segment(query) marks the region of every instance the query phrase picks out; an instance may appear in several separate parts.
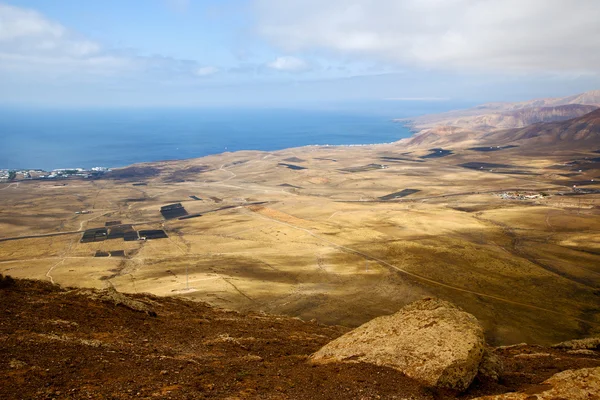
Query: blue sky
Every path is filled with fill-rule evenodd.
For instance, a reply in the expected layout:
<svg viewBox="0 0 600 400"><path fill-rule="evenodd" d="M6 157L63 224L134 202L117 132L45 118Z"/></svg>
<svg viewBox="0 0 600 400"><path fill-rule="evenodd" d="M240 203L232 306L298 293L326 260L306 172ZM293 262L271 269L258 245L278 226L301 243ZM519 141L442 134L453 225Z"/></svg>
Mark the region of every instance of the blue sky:
<svg viewBox="0 0 600 400"><path fill-rule="evenodd" d="M545 0L320 0L107 0L99 1L45 0L0 1L0 103L25 105L158 106L253 105L257 106L393 99L397 101L421 99L490 101L566 95L600 88L600 27L600 3L589 1Z"/></svg>
<svg viewBox="0 0 600 400"><path fill-rule="evenodd" d="M231 67L237 65L235 50L243 51L248 46L253 46L246 39L251 22L247 3L239 1L198 1L194 2L159 0L136 0L120 1L116 0L83 2L74 0L44 1L37 0L13 2L12 4L27 7L35 10L92 40L96 41L111 49L131 52L141 56L160 56L183 60L194 60L201 64Z"/></svg>

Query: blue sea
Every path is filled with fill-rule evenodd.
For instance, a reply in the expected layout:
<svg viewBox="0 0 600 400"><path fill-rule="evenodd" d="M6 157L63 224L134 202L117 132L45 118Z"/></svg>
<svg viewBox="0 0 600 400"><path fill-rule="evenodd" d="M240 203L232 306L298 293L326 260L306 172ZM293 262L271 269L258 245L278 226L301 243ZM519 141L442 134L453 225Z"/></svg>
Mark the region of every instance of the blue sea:
<svg viewBox="0 0 600 400"><path fill-rule="evenodd" d="M270 151L306 145L340 145L386 143L409 137L412 132L392 119L448 110L458 106L444 102L382 102L365 104L323 105L315 108L259 109L215 108L187 109L80 109L0 108L0 169L24 169L89 168L97 166L116 167L142 162L193 158L227 151L250 150Z"/></svg>

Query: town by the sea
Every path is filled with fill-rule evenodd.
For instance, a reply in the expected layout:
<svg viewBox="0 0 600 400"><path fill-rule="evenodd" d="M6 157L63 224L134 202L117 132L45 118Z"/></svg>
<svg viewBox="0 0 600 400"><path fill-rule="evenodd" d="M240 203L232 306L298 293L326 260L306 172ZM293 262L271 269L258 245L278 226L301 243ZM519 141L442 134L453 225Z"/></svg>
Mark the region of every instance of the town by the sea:
<svg viewBox="0 0 600 400"><path fill-rule="evenodd" d="M143 162L195 158L229 151L248 150L271 151L307 145L345 145L387 143L409 137L412 132L403 124L394 122L394 119L448 110L462 106L455 103L435 101L427 102L389 102L308 108L269 108L221 109L215 108L185 109L78 109L0 108L0 170L40 169L47 171L79 168L90 170L94 167L118 167Z"/></svg>

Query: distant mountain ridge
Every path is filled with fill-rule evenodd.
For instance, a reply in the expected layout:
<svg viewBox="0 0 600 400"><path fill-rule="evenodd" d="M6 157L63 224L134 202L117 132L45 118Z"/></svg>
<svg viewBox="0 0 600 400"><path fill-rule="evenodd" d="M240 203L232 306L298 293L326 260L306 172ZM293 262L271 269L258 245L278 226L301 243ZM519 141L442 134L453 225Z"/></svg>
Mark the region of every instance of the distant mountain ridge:
<svg viewBox="0 0 600 400"><path fill-rule="evenodd" d="M600 107L600 90L594 90L580 94L559 98L537 99L523 102L509 103L496 102L483 104L469 109L452 111L440 114L426 115L408 119L400 119L399 122L408 122L416 132L434 128L440 125L458 127L470 130L480 130L489 131L500 129L520 128L538 122L550 122L570 119L584 115Z"/></svg>
<svg viewBox="0 0 600 400"><path fill-rule="evenodd" d="M480 106L475 107L476 109L493 110L493 109L506 111L510 111L534 107L553 107L572 104L591 105L600 107L600 90L592 90L583 93L564 97L549 98L535 99L526 101L510 103L508 102L496 102L486 103Z"/></svg>
<svg viewBox="0 0 600 400"><path fill-rule="evenodd" d="M492 144L497 145L511 143L525 143L541 145L547 144L562 145L578 147L582 145L596 146L600 147L600 109L596 110L583 116L565 121L549 123L538 123L522 128L498 131L491 132L482 136L481 141L487 144Z"/></svg>
<svg viewBox="0 0 600 400"><path fill-rule="evenodd" d="M600 147L600 89L562 98L539 99L516 103L489 103L469 109L453 111L441 114L427 115L404 121L409 123L417 133L411 138L402 142L409 146L432 145L441 146L455 145L466 146L484 144L498 145L517 142L544 145L557 144L573 146L589 145Z"/></svg>

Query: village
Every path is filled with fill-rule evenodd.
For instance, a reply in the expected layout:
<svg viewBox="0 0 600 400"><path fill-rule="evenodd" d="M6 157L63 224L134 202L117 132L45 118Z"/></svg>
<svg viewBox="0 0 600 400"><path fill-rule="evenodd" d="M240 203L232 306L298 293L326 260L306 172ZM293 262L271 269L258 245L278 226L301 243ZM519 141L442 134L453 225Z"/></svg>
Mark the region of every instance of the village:
<svg viewBox="0 0 600 400"><path fill-rule="evenodd" d="M105 167L94 167L88 170L81 168L77 168L55 169L49 172L41 169L0 169L0 182L14 182L26 180L49 179L63 179L75 177L86 178L90 178L97 177L105 173L110 171L110 169Z"/></svg>
<svg viewBox="0 0 600 400"><path fill-rule="evenodd" d="M541 199L549 196L549 194L545 193L526 192L514 191L504 192L498 194L499 197L505 200L530 200Z"/></svg>

